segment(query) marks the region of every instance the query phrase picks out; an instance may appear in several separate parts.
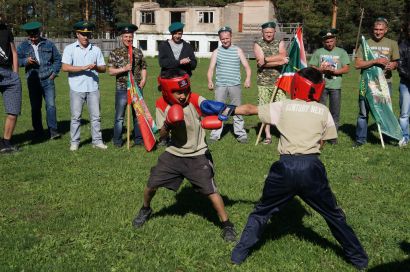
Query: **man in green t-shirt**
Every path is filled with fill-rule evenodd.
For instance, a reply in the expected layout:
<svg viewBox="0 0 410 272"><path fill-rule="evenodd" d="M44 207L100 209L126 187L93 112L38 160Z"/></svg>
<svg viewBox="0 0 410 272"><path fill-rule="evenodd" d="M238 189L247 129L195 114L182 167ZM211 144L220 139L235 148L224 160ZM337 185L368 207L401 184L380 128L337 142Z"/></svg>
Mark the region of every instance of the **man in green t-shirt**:
<svg viewBox="0 0 410 272"><path fill-rule="evenodd" d="M341 99L342 75L348 73L350 61L347 52L343 49L336 46L336 35L338 31L335 29L331 29L327 30L322 30L319 34L322 39L323 47L315 51L310 60L309 65L319 70L324 76L326 84L319 103L326 105L329 97L329 109L334 120L336 128L338 130L340 117ZM336 138L328 141L333 144L337 143Z"/></svg>
<svg viewBox="0 0 410 272"><path fill-rule="evenodd" d="M385 76L388 84L390 94L391 96L392 84L392 71L397 69L399 58L400 60L398 45L396 41L386 38L385 35L388 30L388 22L384 17L379 17L374 21L372 38L367 40L369 46L375 56L375 59L367 61L363 59L363 54L361 46L359 48L355 60L355 69L366 69L375 65L381 67L384 71ZM356 136L356 141L353 147L358 147L364 144L367 139L367 128L369 108L364 96L359 95L359 115L357 119Z"/></svg>

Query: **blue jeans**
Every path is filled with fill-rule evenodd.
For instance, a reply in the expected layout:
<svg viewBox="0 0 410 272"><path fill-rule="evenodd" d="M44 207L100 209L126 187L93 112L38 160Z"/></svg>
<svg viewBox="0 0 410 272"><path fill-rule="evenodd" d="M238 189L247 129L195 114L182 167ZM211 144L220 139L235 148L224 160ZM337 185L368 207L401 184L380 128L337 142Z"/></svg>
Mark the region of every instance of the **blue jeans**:
<svg viewBox="0 0 410 272"><path fill-rule="evenodd" d="M125 110L127 105L127 89L117 89L115 95L115 115L114 119L113 140L113 145L122 145L123 141L122 140L122 135L124 119ZM133 136L135 144L142 144L142 136L139 128L138 121L136 117L134 109L131 107L133 122L134 132Z"/></svg>
<svg viewBox="0 0 410 272"><path fill-rule="evenodd" d="M31 107L32 123L33 128L37 132L43 132L42 117L42 100L44 96L46 108L46 119L48 128L51 133L57 132L57 119L56 115L55 94L55 86L54 81L47 78L42 80L35 76L31 76L27 78L27 82Z"/></svg>
<svg viewBox="0 0 410 272"><path fill-rule="evenodd" d="M84 102L88 103L87 104L90 117L91 128L92 142L94 145L98 144L103 143L102 138L101 128L100 107L100 91L86 92L76 92L70 89L70 98L71 120L70 130L71 138L71 144L79 144L80 140L80 132L81 116Z"/></svg>
<svg viewBox="0 0 410 272"><path fill-rule="evenodd" d="M365 98L361 96L359 96L359 114L357 119L356 136L356 142L364 144L367 140L367 129L369 109L370 109L368 104ZM392 84L391 82L388 82L388 85L390 94L391 94Z"/></svg>
<svg viewBox="0 0 410 272"><path fill-rule="evenodd" d="M409 123L410 101L410 82L404 83L406 82L400 81L399 91L400 91L399 103L400 105L400 113L399 122L402 130L403 136L408 142L409 138Z"/></svg>
<svg viewBox="0 0 410 272"><path fill-rule="evenodd" d="M329 97L329 110L333 118L333 119L337 130L339 127L340 114L341 102L341 89L331 89L325 88L320 99L320 103L326 106L327 106L327 97Z"/></svg>

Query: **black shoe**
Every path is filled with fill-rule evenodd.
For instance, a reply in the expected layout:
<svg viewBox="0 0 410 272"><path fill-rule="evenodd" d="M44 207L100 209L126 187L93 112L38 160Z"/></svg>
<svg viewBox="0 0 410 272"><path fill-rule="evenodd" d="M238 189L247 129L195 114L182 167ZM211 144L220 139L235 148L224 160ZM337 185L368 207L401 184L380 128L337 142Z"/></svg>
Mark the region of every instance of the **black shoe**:
<svg viewBox="0 0 410 272"><path fill-rule="evenodd" d="M231 226L227 226L223 227L221 234L221 237L227 242L232 242L236 241L236 238L237 234L233 225Z"/></svg>
<svg viewBox="0 0 410 272"><path fill-rule="evenodd" d="M14 153L18 151L18 148L15 146L11 145L9 141L7 141L7 142L2 139L0 141L0 154L7 154Z"/></svg>
<svg viewBox="0 0 410 272"><path fill-rule="evenodd" d="M352 147L355 149L356 148L358 148L362 146L363 145L365 144L360 142L355 142Z"/></svg>
<svg viewBox="0 0 410 272"><path fill-rule="evenodd" d="M61 138L61 134L60 134L57 132L51 132L50 135L50 140L56 139L60 139Z"/></svg>
<svg viewBox="0 0 410 272"><path fill-rule="evenodd" d="M146 208L142 207L139 212L137 216L134 219L132 223L132 225L136 228L140 228L150 217L152 213L152 209L150 208Z"/></svg>

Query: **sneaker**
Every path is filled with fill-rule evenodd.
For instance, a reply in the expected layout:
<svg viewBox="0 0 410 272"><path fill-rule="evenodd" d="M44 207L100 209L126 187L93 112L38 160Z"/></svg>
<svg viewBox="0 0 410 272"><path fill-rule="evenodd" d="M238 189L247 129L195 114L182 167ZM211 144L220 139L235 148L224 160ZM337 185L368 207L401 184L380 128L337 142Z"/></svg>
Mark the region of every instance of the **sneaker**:
<svg viewBox="0 0 410 272"><path fill-rule="evenodd" d="M354 148L352 149L358 148L364 145L364 143L359 142L355 142L352 147Z"/></svg>
<svg viewBox="0 0 410 272"><path fill-rule="evenodd" d="M209 138L207 142L208 144L212 144L218 141L220 139L214 138Z"/></svg>
<svg viewBox="0 0 410 272"><path fill-rule="evenodd" d="M100 144L93 144L93 148L101 149L104 150L108 148L108 146L103 143L98 143Z"/></svg>
<svg viewBox="0 0 410 272"><path fill-rule="evenodd" d="M19 151L19 150L16 146L12 145L8 142L6 143L2 138L0 141L0 153L3 154L8 154L13 153Z"/></svg>
<svg viewBox="0 0 410 272"><path fill-rule="evenodd" d="M400 148L404 147L408 145L409 140L407 140L407 139L403 137L399 142L398 144Z"/></svg>
<svg viewBox="0 0 410 272"><path fill-rule="evenodd" d="M134 219L132 223L132 225L136 228L140 228L150 217L152 213L152 209L150 207L148 208L142 207L139 212L137 216Z"/></svg>
<svg viewBox="0 0 410 272"><path fill-rule="evenodd" d="M51 132L50 135L50 140L57 139L61 138L61 134L60 134L57 132Z"/></svg>
<svg viewBox="0 0 410 272"><path fill-rule="evenodd" d="M77 151L79 147L79 144L75 143L72 143L70 146L70 151Z"/></svg>
<svg viewBox="0 0 410 272"><path fill-rule="evenodd" d="M221 236L224 240L224 241L228 242L232 242L236 241L236 238L237 234L233 225L231 226L227 226L223 227L221 234Z"/></svg>
<svg viewBox="0 0 410 272"><path fill-rule="evenodd" d="M239 143L243 144L247 144L248 143L248 139L245 137L241 138L239 138L237 139Z"/></svg>

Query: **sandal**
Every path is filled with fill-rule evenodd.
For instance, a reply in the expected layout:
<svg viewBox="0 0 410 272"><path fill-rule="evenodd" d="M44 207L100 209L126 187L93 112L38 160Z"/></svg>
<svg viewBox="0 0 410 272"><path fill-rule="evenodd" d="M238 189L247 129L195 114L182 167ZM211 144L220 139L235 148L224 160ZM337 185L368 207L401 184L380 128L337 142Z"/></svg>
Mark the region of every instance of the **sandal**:
<svg viewBox="0 0 410 272"><path fill-rule="evenodd" d="M265 138L263 142L263 144L267 145L272 143L272 139L270 138Z"/></svg>

